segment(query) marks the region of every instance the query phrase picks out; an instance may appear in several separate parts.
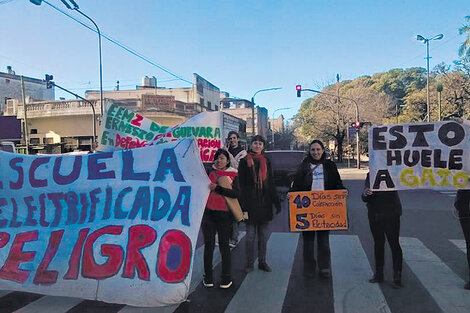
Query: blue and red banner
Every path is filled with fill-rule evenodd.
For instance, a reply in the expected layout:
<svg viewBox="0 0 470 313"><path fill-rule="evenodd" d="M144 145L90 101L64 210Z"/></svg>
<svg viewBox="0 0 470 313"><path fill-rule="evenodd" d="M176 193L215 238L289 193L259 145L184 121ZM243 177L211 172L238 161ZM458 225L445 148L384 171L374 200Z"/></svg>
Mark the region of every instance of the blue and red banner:
<svg viewBox="0 0 470 313"><path fill-rule="evenodd" d="M69 296L139 306L163 306L183 302L188 295L197 237L206 201L209 193L208 180L199 157L199 152L193 137L173 142L136 149L71 156L54 155L48 156L31 156L0 152L0 289L27 291L58 296Z"/></svg>

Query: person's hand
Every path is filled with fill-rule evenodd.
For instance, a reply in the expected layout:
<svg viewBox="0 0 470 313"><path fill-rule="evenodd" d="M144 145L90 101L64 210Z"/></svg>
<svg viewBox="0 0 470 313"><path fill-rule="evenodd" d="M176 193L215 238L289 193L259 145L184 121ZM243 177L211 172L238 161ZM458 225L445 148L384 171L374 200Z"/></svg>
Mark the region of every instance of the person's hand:
<svg viewBox="0 0 470 313"><path fill-rule="evenodd" d="M217 186L217 184L210 182L210 183L209 187L211 191L215 190L215 189Z"/></svg>
<svg viewBox="0 0 470 313"><path fill-rule="evenodd" d="M243 218L244 220L248 220L248 212L244 211L246 212L243 212Z"/></svg>
<svg viewBox="0 0 470 313"><path fill-rule="evenodd" d="M373 194L373 191L369 188L365 188L364 192L362 193L366 196L369 196Z"/></svg>

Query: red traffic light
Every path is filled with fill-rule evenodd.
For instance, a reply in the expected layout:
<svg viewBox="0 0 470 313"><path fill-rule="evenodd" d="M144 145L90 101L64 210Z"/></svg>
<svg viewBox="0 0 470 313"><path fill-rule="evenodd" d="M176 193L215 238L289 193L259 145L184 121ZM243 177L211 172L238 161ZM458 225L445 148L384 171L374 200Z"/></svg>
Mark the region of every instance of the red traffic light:
<svg viewBox="0 0 470 313"><path fill-rule="evenodd" d="M301 93L302 89L301 85L296 85L297 97L301 97Z"/></svg>

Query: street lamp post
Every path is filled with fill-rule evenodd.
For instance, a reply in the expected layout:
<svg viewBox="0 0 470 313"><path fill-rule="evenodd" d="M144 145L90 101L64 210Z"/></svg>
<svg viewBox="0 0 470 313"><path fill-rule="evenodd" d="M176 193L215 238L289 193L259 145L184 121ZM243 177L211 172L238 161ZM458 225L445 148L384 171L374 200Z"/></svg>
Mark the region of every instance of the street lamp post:
<svg viewBox="0 0 470 313"><path fill-rule="evenodd" d="M98 34L99 44L99 61L100 83L100 99L101 117L103 114L103 93L102 72L102 60L101 37L101 33L99 28L95 22L88 16L80 10L78 4L73 0L68 0L72 5L72 6L65 0L61 0L68 9L77 11L79 13L86 18L92 22L96 29ZM30 0L30 2L36 5L41 5L42 1L49 5L52 6L51 4L44 0Z"/></svg>
<svg viewBox="0 0 470 313"><path fill-rule="evenodd" d="M281 87L276 87L274 88L262 89L255 92L251 99L252 107L252 138L255 134L255 129L254 114L254 110L255 104L254 100L256 95L261 92L277 90L282 89Z"/></svg>
<svg viewBox="0 0 470 313"><path fill-rule="evenodd" d="M274 116L275 112L282 110L292 109L290 108L292 107L287 107L285 108L280 108L273 111L272 118L271 130L272 134L272 141L273 149L274 151L274 146L275 140L273 124L274 122Z"/></svg>
<svg viewBox="0 0 470 313"><path fill-rule="evenodd" d="M356 121L359 122L359 109L357 101L351 98L323 92L316 90L310 89L306 89L302 88L302 91L308 91L312 92L326 95L338 98L339 99L345 99L351 101L355 106L355 113ZM360 169L360 161L359 140L359 128L357 128L356 133L356 145L357 165L357 169Z"/></svg>
<svg viewBox="0 0 470 313"><path fill-rule="evenodd" d="M441 94L443 90L443 86L441 82L440 81L437 85L438 99L438 120L441 121Z"/></svg>
<svg viewBox="0 0 470 313"><path fill-rule="evenodd" d="M429 88L429 58L430 60L429 53L429 41L434 40L439 40L443 38L443 34L439 34L431 38L426 38L421 35L417 35L416 39L419 41L424 41L422 42L426 44L426 49L427 69L427 96L426 100L427 106L427 122L431 121L430 120L430 109Z"/></svg>
<svg viewBox="0 0 470 313"><path fill-rule="evenodd" d="M60 86L56 84L52 81L50 81L51 84L56 87L80 99L90 104L90 105L92 109L93 123L93 131L92 148L92 152L94 152L97 146L96 139L97 139L96 120L96 114L94 106L92 102L67 89Z"/></svg>

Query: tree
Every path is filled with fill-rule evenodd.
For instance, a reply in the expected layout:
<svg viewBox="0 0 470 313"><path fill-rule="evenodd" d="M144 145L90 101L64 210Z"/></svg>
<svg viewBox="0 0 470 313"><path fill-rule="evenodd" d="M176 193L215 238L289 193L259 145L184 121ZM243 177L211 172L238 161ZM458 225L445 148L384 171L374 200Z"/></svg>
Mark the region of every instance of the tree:
<svg viewBox="0 0 470 313"><path fill-rule="evenodd" d="M464 41L460 46L459 51L459 55L461 58L470 59L470 14L469 16L465 16L466 24L459 28L459 34L462 35L466 35L467 37Z"/></svg>

